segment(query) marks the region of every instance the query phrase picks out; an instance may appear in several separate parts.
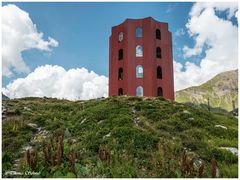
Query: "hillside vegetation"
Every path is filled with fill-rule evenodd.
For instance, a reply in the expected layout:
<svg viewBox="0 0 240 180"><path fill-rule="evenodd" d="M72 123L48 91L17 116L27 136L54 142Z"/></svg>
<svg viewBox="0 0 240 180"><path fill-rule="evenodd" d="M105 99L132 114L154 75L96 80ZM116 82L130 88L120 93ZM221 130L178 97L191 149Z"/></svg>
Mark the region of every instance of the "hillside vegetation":
<svg viewBox="0 0 240 180"><path fill-rule="evenodd" d="M179 102L190 102L196 104L206 104L208 103L208 99L209 97L210 104L212 107L217 108L221 108L226 110L229 111L233 110L232 102L234 99L236 109L238 106L238 70L232 70L234 71L229 71L221 73L214 77L214 78L199 86L192 87L182 90L176 92L176 101Z"/></svg>
<svg viewBox="0 0 240 180"><path fill-rule="evenodd" d="M111 97L85 101L72 101L43 98L27 98L3 101L3 121L2 126L3 150L2 159L3 177L144 177L238 177L238 158L235 151L238 146L238 120L234 117L217 114L160 98L132 97ZM16 174L13 176L9 171Z"/></svg>

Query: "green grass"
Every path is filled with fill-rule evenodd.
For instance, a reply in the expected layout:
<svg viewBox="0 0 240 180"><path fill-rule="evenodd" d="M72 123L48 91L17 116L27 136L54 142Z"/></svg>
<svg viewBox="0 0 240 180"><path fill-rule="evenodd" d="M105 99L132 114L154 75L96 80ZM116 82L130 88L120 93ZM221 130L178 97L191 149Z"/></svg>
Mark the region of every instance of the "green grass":
<svg viewBox="0 0 240 180"><path fill-rule="evenodd" d="M198 169L195 167L193 174L182 174L179 164L181 160L184 149L187 149L193 158L205 160L206 168L204 177L211 177L210 170L210 162L213 157L216 158L221 177L238 177L237 171L238 165L237 166L238 157L224 150L219 147L238 147L238 123L236 118L206 111L202 109L197 109L191 106L165 100L161 98L119 97L109 97L111 98L71 102L72 101L43 98L28 98L4 101L3 105L7 107L8 111L14 111L14 115L3 120L3 177L10 177L4 175L6 171L11 170L15 160L24 156L21 152L23 147L28 144L32 137L37 133L36 129L29 127L27 123L35 123L49 132L49 137L44 142L50 142L50 139L56 138L63 130L68 129L68 134L65 134L64 143L64 153L61 165L57 166L45 165L43 150L43 142L36 142L31 144L38 152L37 167L35 171L40 172L40 175L32 176L27 174L23 177L141 177L198 177ZM110 151L110 162L102 161L98 158L98 151L100 145L104 147L108 147ZM76 161L74 173L69 170L69 154L72 150L76 153ZM19 171L26 172L30 168L24 159L21 160L22 165ZM137 126L133 120L132 108L136 109L136 115L140 120ZM221 125L227 127L227 129L215 128L214 125Z"/></svg>

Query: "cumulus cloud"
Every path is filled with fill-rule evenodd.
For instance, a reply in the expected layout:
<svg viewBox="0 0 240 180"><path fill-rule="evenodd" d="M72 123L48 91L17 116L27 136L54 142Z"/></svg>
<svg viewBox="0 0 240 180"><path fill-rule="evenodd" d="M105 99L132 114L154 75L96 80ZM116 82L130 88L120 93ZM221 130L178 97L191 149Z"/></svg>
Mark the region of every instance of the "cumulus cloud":
<svg viewBox="0 0 240 180"><path fill-rule="evenodd" d="M31 71L24 61L22 57L22 52L31 49L37 49L43 51L51 51L51 47L58 47L58 42L54 39L48 36L48 40L43 40L43 33L38 31L36 25L32 21L28 13L22 10L15 5L10 4L2 7L2 67L2 72L3 76L11 76L15 72L22 72L27 73Z"/></svg>
<svg viewBox="0 0 240 180"><path fill-rule="evenodd" d="M174 34L176 36L181 36L185 35L185 32L183 28L181 28L177 30Z"/></svg>
<svg viewBox="0 0 240 180"><path fill-rule="evenodd" d="M183 51L185 59L195 56L205 54L205 56L200 60L200 64L198 65L193 62L187 61L184 65L177 62L174 62L175 80L175 90L183 89L187 87L201 84L208 80L212 78L217 74L221 72L230 70L238 68L238 27L232 23L230 19L237 16L237 3L210 3L200 2L194 4L189 14L189 19L186 25L188 32L189 36L195 41L194 47L183 46ZM221 18L215 14L218 12L226 12L228 19Z"/></svg>
<svg viewBox="0 0 240 180"><path fill-rule="evenodd" d="M101 97L108 97L108 78L102 75L101 76L92 71L89 72L86 68L80 68L65 70L62 66L45 65L37 68L29 74L24 78L19 78L15 80L4 88L2 92L11 98L32 97L43 97L43 96L73 100L81 99L85 100L90 99Z"/></svg>
<svg viewBox="0 0 240 180"><path fill-rule="evenodd" d="M194 4L194 5L189 13L191 17L195 16L199 16L205 9L214 9L216 11L227 11L227 16L229 20L234 15L238 8L238 3L236 2L204 2L200 2L202 3L198 3Z"/></svg>

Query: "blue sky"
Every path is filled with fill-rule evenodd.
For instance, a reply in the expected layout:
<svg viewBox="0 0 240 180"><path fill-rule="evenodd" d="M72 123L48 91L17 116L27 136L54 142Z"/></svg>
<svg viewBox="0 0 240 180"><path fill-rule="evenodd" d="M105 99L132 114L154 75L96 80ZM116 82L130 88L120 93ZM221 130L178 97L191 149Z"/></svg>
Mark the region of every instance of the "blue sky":
<svg viewBox="0 0 240 180"><path fill-rule="evenodd" d="M62 94L77 92L71 99L84 97L92 98L104 96L108 94L109 37L111 34L111 27L119 24L128 18L144 18L150 16L161 22L167 22L173 37L174 79L175 90L183 89L192 86L200 85L221 72L236 69L238 66L238 24L237 20L238 16L238 4L234 2L211 3L203 2L194 3L188 2L88 2L73 2L69 3L65 2L57 3L42 2L38 3L34 2L2 2L4 11L3 16L3 71L2 82L3 90L9 97L37 96L64 97L58 92L60 87ZM6 69L12 72L11 76L4 75ZM50 85L43 88L46 81L50 81ZM48 90L53 83L55 89ZM36 71L38 67L42 67L41 71ZM47 38L52 37L55 41L51 41ZM75 74L72 75L70 70L74 70ZM39 37L40 33L44 33L43 37ZM91 70L97 74L91 75ZM79 80L80 77L85 77L85 79ZM70 92L64 92L70 89L73 91ZM16 5L10 7L10 3ZM34 31L34 23L37 27ZM80 68L85 68L89 71L86 71ZM100 80L94 80L100 76ZM69 87L64 86L69 83ZM27 36L32 33L33 36ZM45 67L46 63L50 65ZM51 51L45 50L49 48Z"/></svg>
<svg viewBox="0 0 240 180"><path fill-rule="evenodd" d="M22 54L27 65L33 70L40 65L49 64L62 66L66 69L80 67L84 67L97 73L103 75L108 76L109 37L111 33L111 27L119 24L127 18L142 18L151 16L152 17L159 21L168 22L170 31L174 34L179 28L184 28L187 21L189 11L193 3L109 3L43 3L45 2L39 3L13 3L9 2L7 3L3 3L3 6L7 4L14 4L23 10L29 13L31 19L37 26L38 31L43 32L45 40L49 36L50 36L59 42L59 46L53 49L51 53L42 52L34 49L25 51ZM190 44L191 42L188 38L180 37L182 38L174 37L174 58L179 52L177 49L177 45ZM22 73L9 78L3 77L3 86L7 85L12 80L16 79L16 77L23 77L27 74ZM177 58L181 61L181 56Z"/></svg>

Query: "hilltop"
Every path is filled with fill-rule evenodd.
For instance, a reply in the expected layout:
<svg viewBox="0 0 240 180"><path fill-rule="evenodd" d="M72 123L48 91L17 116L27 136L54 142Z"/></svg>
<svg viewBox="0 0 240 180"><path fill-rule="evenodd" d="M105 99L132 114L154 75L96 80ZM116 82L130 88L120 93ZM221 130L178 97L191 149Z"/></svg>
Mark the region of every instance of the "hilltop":
<svg viewBox="0 0 240 180"><path fill-rule="evenodd" d="M2 100L9 100L9 98L7 96L2 93Z"/></svg>
<svg viewBox="0 0 240 180"><path fill-rule="evenodd" d="M238 106L238 70L231 70L233 71L229 71L221 73L217 75L213 78L205 83L199 86L196 86L192 87L182 90L176 92L176 101L179 102L190 102L196 104L208 104L207 100L209 97L211 107L224 109L228 111L232 111L233 110L232 105L232 100L234 100L236 109Z"/></svg>
<svg viewBox="0 0 240 180"><path fill-rule="evenodd" d="M3 101L4 115L2 126L3 150L2 159L3 177L144 177L213 177L238 177L238 158L236 154L238 145L238 120L234 117L210 112L172 101L168 101L162 98L132 97L110 97L86 101L72 101L43 98L26 98ZM14 176L9 174L9 170L24 173ZM30 171L37 172L31 175L25 173Z"/></svg>

